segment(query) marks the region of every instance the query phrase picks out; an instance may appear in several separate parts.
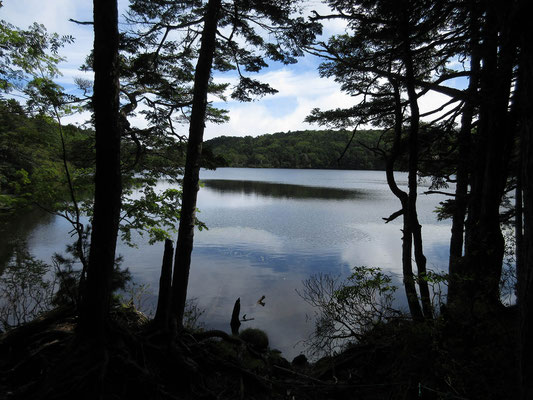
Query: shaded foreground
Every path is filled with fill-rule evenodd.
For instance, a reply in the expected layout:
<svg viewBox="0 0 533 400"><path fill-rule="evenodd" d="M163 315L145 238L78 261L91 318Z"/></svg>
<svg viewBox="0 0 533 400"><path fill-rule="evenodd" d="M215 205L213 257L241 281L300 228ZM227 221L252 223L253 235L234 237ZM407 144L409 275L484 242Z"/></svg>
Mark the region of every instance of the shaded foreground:
<svg viewBox="0 0 533 400"><path fill-rule="evenodd" d="M506 310L496 318L476 326L439 321L429 324L415 324L410 321L397 321L376 327L357 344L351 346L338 355L323 358L311 365L301 355L290 363L277 351L255 345L221 331L182 332L175 337L154 330L146 317L132 308L122 306L113 311L106 345L84 341L76 333L77 318L71 310L62 307L0 337L0 399L50 399L95 398L110 399L331 399L509 399L517 397L518 380L516 342L513 311Z"/></svg>

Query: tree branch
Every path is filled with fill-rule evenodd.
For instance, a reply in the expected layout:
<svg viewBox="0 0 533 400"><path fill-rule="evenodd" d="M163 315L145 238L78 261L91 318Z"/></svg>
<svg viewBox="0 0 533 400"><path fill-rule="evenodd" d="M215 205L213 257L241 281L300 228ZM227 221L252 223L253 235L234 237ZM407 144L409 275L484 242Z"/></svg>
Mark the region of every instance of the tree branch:
<svg viewBox="0 0 533 400"><path fill-rule="evenodd" d="M398 217L402 215L403 215L404 212L402 208L401 210L399 210L390 215L388 218L382 218L385 222L386 223L392 222L394 220Z"/></svg>

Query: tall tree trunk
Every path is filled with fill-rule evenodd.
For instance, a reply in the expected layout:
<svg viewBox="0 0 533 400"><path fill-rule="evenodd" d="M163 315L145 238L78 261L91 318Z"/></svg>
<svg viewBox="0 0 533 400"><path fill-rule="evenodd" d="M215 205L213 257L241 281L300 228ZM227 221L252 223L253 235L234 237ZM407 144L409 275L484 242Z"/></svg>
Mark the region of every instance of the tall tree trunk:
<svg viewBox="0 0 533 400"><path fill-rule="evenodd" d="M417 266L418 276L418 282L424 317L430 319L433 315L428 284L426 265L427 260L423 253L423 244L422 239L421 226L418 219L416 203L417 199L417 191L419 148L418 140L420 120L420 116L418 102L418 97L415 88L415 79L413 61L411 50L408 16L404 15L402 26L403 46L403 59L406 71L405 77L409 106L411 112L408 142L408 199L407 212L403 218L408 220L413 239L415 260Z"/></svg>
<svg viewBox="0 0 533 400"><path fill-rule="evenodd" d="M88 265L87 278L80 316L81 331L93 333L99 338L104 338L111 293L111 280L115 262L115 252L121 205L120 137L119 114L118 46L119 42L117 0L94 0L94 68L95 76L93 101L96 136L96 162L94 207L91 242Z"/></svg>
<svg viewBox="0 0 533 400"><path fill-rule="evenodd" d="M460 277L463 258L463 248L465 221L468 202L468 188L471 157L472 129L472 121L474 116L476 101L475 99L478 87L479 61L478 37L479 33L478 18L478 13L471 9L470 36L471 43L470 48L471 55L469 84L467 90L467 100L464 106L461 119L461 127L458 133L458 147L456 179L455 203L452 218L452 223L450 243L449 274L448 297L448 304L453 304L460 296L462 283Z"/></svg>
<svg viewBox="0 0 533 400"><path fill-rule="evenodd" d="M201 43L200 53L195 72L193 99L185 168L183 182L182 207L175 256L175 264L174 269L172 307L178 326L182 326L184 312L186 300L192 249L193 251L194 230L196 218L196 207L201 156L207 104L207 94L216 42L216 34L221 0L209 0L206 14Z"/></svg>
<svg viewBox="0 0 533 400"><path fill-rule="evenodd" d="M483 66L480 72L480 106L476 152L478 157L472 176L472 184L465 238L465 292L466 308L475 313L488 311L500 305L499 288L504 251L504 241L500 226L500 207L508 174L508 164L513 134L509 122L508 109L515 51L514 44L509 39L510 27L507 20L507 7L504 3L490 4L487 10L481 49Z"/></svg>
<svg viewBox="0 0 533 400"><path fill-rule="evenodd" d="M403 216L402 259L402 267L403 281L410 313L414 320L419 321L424 319L423 313L418 300L415 281L412 268L412 229L411 220L407 217L409 206L409 195L398 187L394 177L394 165L397 158L400 154L400 146L403 127L403 121L401 100L399 88L395 82L391 82L394 89L395 97L395 118L394 139L391 151L386 163L386 176L389 187L393 193L400 201L402 206L401 213Z"/></svg>

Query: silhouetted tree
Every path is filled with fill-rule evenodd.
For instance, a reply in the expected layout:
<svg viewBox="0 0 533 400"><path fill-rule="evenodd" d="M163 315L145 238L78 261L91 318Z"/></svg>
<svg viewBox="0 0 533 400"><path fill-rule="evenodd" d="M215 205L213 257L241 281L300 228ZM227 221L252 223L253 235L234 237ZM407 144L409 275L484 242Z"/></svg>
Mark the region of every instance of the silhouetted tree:
<svg viewBox="0 0 533 400"><path fill-rule="evenodd" d="M319 24L306 24L302 17L290 18L295 11L298 3L285 0L259 1L212 1L206 2L188 1L166 2L161 1L149 2L133 1L130 17L145 26L145 32L138 35L150 38L152 50L141 59L136 58L146 71L157 70L159 64L166 65L165 57L170 57L174 54L181 54L180 69L170 67L161 69L167 77L181 79L191 76L194 69L194 85L192 90L177 88L175 92L165 92L162 88L168 87L159 85L158 93L159 99L154 104L160 111L167 108L169 120L174 110L184 110L182 121L189 122L189 134L183 182L182 203L174 269L172 307L180 326L182 322L196 219L196 199L198 188L198 173L201 160L204 125L207 120L225 121L224 113L210 107L207 97L209 91L221 96L228 85L215 85L211 79L211 68L223 71L236 70L240 82L233 88L231 96L239 101L250 101L255 97L277 92L268 85L251 78L245 73L256 72L267 66L266 58L285 63L294 63L296 56L302 55L300 44L309 42L320 29ZM149 84L155 83L146 73L142 78ZM265 40L265 34L274 39L270 41ZM197 59L196 67L192 69L192 63Z"/></svg>
<svg viewBox="0 0 533 400"><path fill-rule="evenodd" d="M182 326L185 307L195 226L197 193L199 189L199 173L206 113L208 87L215 50L217 29L220 12L221 0L209 0L207 6L199 56L195 72L193 97L186 159L183 181L183 190L181 214L176 251L173 281L173 290L172 305L178 325Z"/></svg>
<svg viewBox="0 0 533 400"><path fill-rule="evenodd" d="M519 263L518 278L518 301L520 313L520 349L521 399L525 400L533 397L533 366L531 361L533 357L533 226L533 40L533 29L527 18L527 1L520 1L517 7L518 22L522 30L519 39L520 51L517 88L518 96L518 126L520 134L521 154L521 173L523 185L524 215L524 230L522 245L523 253L517 256L522 258ZM520 214L517 218L521 218Z"/></svg>
<svg viewBox="0 0 533 400"><path fill-rule="evenodd" d="M346 20L351 33L332 37L327 43L319 43L310 51L326 60L320 67L321 76L334 77L342 84L342 89L353 96L358 96L362 101L354 107L327 111L314 110L307 120L340 127L353 128L361 124L372 124L386 128L385 133L372 150L385 158L388 184L391 190L400 201L401 209L390 216L387 222L403 215L402 259L404 282L410 311L414 319L432 318L432 312L428 285L426 278L426 259L424 255L421 230L416 207L418 175L420 171L421 136L419 98L431 89L447 94L460 92L438 84L458 76L455 72L447 70L446 65L450 52L447 42L438 34L448 21L451 9L444 1L430 2L422 0L385 1L328 1L334 15L315 15L315 19L342 18ZM408 191L403 191L397 184L393 173L403 159L407 159ZM413 250L418 273L414 277L412 265ZM393 144L387 149L380 145L386 139ZM418 299L417 284L420 291L421 305ZM439 111L433 109L427 116Z"/></svg>
<svg viewBox="0 0 533 400"><path fill-rule="evenodd" d="M350 109L325 111L314 110L308 120L348 127L371 123L394 131L391 150L385 151L379 144L371 150L385 156L389 184L402 203L402 209L387 220L402 215L410 222L404 228L403 261L408 299L417 294L409 277L411 253L408 232L412 233L415 259L419 268L419 284L424 277L424 264L415 205L417 173L424 172L435 176L435 185L440 186L449 181L456 181L456 191L452 200L446 203L449 215L453 217L450 256L449 304L456 314L466 317L497 309L501 306L499 288L504 252L504 241L501 229L501 206L514 173L512 168L517 140L517 120L519 104L516 89L517 56L521 53L517 38L522 27L518 22L519 2L487 2L467 0L452 3L441 1L408 0L399 2L381 1L328 1L335 12L333 16L345 18L353 33L334 37L312 50L326 59L320 70L324 76L335 76L343 85L343 90L364 100ZM449 101L445 105L423 115L418 111L417 99L429 91L434 91L449 96ZM404 195L394 183L392 171L398 167L402 156L408 157L409 191ZM461 90L446 85L449 79L468 76L468 88ZM464 70L451 70L446 66L454 59L463 60ZM433 117L426 127L417 121L424 116L428 119L436 112L442 113ZM434 144L425 147L432 137L446 152L437 152ZM420 314L412 299L409 306L414 317ZM434 129L442 135L424 137ZM420 295L424 304L425 289L420 287ZM420 156L428 152L422 165ZM461 124L458 129L453 126L459 120ZM316 15L317 19L333 17Z"/></svg>
<svg viewBox="0 0 533 400"><path fill-rule="evenodd" d="M94 334L99 340L104 338L107 319L110 303L112 275L115 263L115 253L121 205L121 187L120 148L121 131L119 123L119 105L118 50L119 42L117 1L94 0L94 70L95 74L93 102L96 137L95 145L96 153L95 189L91 242L86 286L82 290L82 306L80 314L81 331L86 334Z"/></svg>

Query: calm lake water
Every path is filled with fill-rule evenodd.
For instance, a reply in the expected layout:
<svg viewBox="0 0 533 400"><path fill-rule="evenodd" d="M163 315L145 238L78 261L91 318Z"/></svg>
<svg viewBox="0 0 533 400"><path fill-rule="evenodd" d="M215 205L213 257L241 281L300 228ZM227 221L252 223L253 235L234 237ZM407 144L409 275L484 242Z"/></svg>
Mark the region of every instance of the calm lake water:
<svg viewBox="0 0 533 400"><path fill-rule="evenodd" d="M243 323L242 328L259 327L269 334L271 347L280 349L289 359L303 351L302 343L313 329L313 310L296 293L306 278L320 272L338 275L349 275L352 266L361 265L381 267L401 278L401 219L385 225L383 219L399 209L399 202L388 189L383 171L302 170L221 168L214 171L202 171L201 178L204 184L199 193L198 207L201 211L198 216L210 229L196 233L188 295L197 299L200 308L205 310L202 320L209 327L229 331L229 322L234 302L240 296L242 313L255 320ZM54 252L63 252L65 243L72 240L68 237L69 225L63 220L36 212L9 228L10 232L27 233L29 247L35 257L48 261ZM433 211L443 197L420 195L418 208L423 231L425 252L430 270L446 269L451 223L438 221ZM138 237L136 250L120 244L117 251L124 256L123 266L130 269L136 281L148 284L156 297L163 249L162 244L148 245L145 239ZM407 183L407 174L397 173L397 180L404 188ZM264 306L259 305L256 300L265 295ZM427 189L422 182L419 193ZM403 303L400 290L399 305Z"/></svg>

